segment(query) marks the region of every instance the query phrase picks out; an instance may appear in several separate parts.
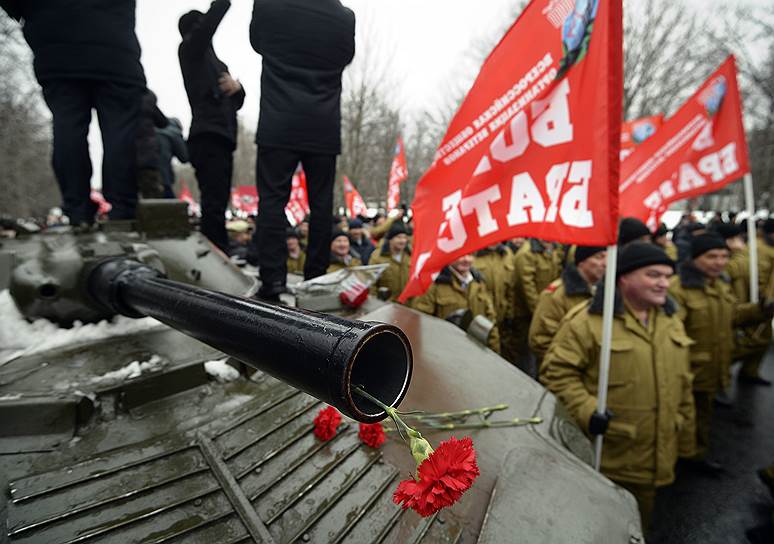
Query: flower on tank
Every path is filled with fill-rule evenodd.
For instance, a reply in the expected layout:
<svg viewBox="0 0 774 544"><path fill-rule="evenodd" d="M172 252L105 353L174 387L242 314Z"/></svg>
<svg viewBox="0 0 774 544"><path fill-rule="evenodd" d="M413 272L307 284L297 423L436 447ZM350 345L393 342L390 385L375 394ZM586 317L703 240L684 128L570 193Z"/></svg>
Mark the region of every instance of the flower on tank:
<svg viewBox="0 0 774 544"><path fill-rule="evenodd" d="M320 410L318 414L313 421L314 425L314 433L317 438L323 441L327 441L333 438L337 433L337 429L342 420L341 414L333 407L330 407Z"/></svg>

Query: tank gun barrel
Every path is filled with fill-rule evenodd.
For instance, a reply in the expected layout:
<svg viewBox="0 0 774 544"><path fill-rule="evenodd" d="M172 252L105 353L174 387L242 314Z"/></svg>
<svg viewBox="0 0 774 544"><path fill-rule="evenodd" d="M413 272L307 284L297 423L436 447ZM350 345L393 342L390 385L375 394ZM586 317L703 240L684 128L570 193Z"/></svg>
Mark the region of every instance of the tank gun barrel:
<svg viewBox="0 0 774 544"><path fill-rule="evenodd" d="M397 406L406 394L412 371L412 354L409 340L398 327L381 323L355 321L295 308L267 304L254 300L225 294L164 279L157 270L130 259L120 258L101 262L87 276L88 291L94 300L114 312L131 317L150 316L245 363L293 386L333 406L358 421L373 422L383 419L386 414L380 407L352 393L354 387L361 386L389 406Z"/></svg>

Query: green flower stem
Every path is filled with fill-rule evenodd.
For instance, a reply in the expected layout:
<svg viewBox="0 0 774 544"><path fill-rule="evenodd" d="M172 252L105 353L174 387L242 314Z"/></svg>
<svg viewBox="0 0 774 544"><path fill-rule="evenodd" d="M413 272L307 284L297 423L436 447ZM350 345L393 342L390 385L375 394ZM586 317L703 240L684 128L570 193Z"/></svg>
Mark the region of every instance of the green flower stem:
<svg viewBox="0 0 774 544"><path fill-rule="evenodd" d="M375 404L385 411L395 424L399 433L403 436L411 436L411 431L416 432L403 422L399 415L397 409L386 405L381 401L367 392L359 386L357 386L352 389L358 395Z"/></svg>
<svg viewBox="0 0 774 544"><path fill-rule="evenodd" d="M499 404L494 406L475 409L470 409L453 412L429 413L422 413L415 415L411 413L400 413L405 417L420 421L424 421L434 419L463 419L475 415L481 415L485 417L494 412L508 409L508 404Z"/></svg>
<svg viewBox="0 0 774 544"><path fill-rule="evenodd" d="M495 421L485 421L478 423L439 423L427 422L426 425L434 430L444 430L475 429L498 428L525 426L539 424L544 421L541 417L523 419L517 418L511 420Z"/></svg>

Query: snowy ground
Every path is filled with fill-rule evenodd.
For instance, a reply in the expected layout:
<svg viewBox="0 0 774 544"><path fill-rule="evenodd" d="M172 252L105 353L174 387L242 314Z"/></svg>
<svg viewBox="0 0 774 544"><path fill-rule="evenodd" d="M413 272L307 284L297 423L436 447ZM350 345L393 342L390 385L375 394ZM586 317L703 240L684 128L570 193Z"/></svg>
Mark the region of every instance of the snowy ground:
<svg viewBox="0 0 774 544"><path fill-rule="evenodd" d="M43 318L30 323L23 318L6 289L0 293L0 366L15 358L75 344L91 342L110 337L137 333L165 326L153 318L134 319L118 316L109 321L104 321L94 324L84 324L76 323L71 329L63 329Z"/></svg>

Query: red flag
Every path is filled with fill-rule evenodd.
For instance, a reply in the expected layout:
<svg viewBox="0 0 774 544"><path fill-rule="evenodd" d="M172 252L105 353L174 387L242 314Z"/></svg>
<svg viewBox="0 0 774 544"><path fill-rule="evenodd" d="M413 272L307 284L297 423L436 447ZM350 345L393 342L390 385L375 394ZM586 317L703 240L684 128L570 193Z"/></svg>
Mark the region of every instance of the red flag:
<svg viewBox="0 0 774 544"><path fill-rule="evenodd" d="M621 147L620 156L622 161L633 152L636 147L654 134L663 123L664 114L659 114L629 121L623 123L621 131Z"/></svg>
<svg viewBox="0 0 774 544"><path fill-rule="evenodd" d="M104 197L101 191L95 189L91 189L90 196L90 200L96 204L97 204L98 208L97 212L99 216L108 214L112 210L112 205Z"/></svg>
<svg viewBox="0 0 774 544"><path fill-rule="evenodd" d="M292 185L290 197L285 211L291 223L295 225L303 221L304 217L309 214L310 210L308 199L306 177L300 162L292 179Z"/></svg>
<svg viewBox="0 0 774 544"><path fill-rule="evenodd" d="M232 188L231 195L231 200L232 208L249 215L255 215L258 211L259 199L256 186L252 185L243 185Z"/></svg>
<svg viewBox="0 0 774 544"><path fill-rule="evenodd" d="M401 302L426 290L432 282L434 274L458 257L511 237L528 236L568 243L603 245L614 244L617 234L617 209L622 87L622 0L532 0L485 62L474 85L455 116L435 156L435 162L419 182L414 202L415 236L410 280L400 298Z"/></svg>
<svg viewBox="0 0 774 544"><path fill-rule="evenodd" d="M182 188L179 197L180 200L188 203L188 213L194 215L199 216L201 212L200 206L195 200L190 190L184 182L182 182Z"/></svg>
<svg viewBox="0 0 774 544"><path fill-rule="evenodd" d="M405 150L402 138L400 136L397 141L392 164L390 170L388 185L387 210L390 211L398 207L400 200L400 184L408 178L407 164L405 154Z"/></svg>
<svg viewBox="0 0 774 544"><path fill-rule="evenodd" d="M715 191L749 172L746 140L742 120L742 109L736 78L735 58L731 55L674 115L666 121L654 136L638 147L621 165L620 208L621 215L639 218L655 230L661 216L672 202Z"/></svg>
<svg viewBox="0 0 774 544"><path fill-rule="evenodd" d="M360 194L347 176L343 176L343 181L345 196L345 203L350 217L365 216L367 215L367 208Z"/></svg>

